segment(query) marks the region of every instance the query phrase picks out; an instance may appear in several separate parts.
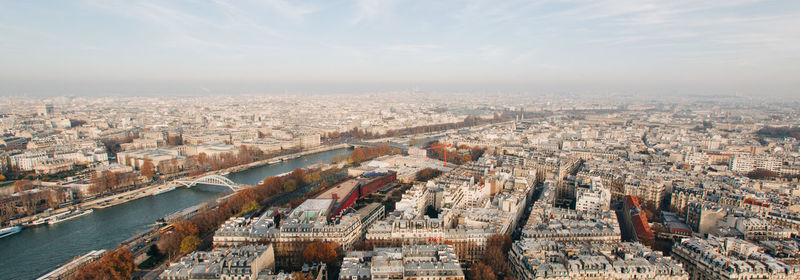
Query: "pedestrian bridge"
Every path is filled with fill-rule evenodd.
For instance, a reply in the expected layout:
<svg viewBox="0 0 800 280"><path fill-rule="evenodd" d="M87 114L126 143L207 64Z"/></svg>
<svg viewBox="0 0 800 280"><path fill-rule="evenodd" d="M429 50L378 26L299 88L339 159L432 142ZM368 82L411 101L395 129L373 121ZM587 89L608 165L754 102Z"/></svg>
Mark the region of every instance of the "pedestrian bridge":
<svg viewBox="0 0 800 280"><path fill-rule="evenodd" d="M236 183L225 177L221 175L209 175L203 177L192 180L175 180L174 182L180 185L187 186L185 187L190 188L198 184L212 185L216 186L220 186L229 188L234 191L238 191L245 188L249 187L249 186Z"/></svg>

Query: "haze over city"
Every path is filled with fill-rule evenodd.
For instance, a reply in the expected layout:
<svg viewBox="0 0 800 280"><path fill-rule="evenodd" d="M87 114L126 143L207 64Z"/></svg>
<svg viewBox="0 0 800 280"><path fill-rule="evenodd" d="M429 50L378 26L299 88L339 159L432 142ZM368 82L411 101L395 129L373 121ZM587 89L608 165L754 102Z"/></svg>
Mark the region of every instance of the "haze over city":
<svg viewBox="0 0 800 280"><path fill-rule="evenodd" d="M697 1L436 1L261 1L80 1L4 1L0 6L0 94L7 96L104 95L215 94L334 93L369 92L418 88L430 92L488 92L503 91L532 93L575 92L601 94L610 92L643 95L676 94L771 95L796 96L800 57L800 2L767 0Z"/></svg>

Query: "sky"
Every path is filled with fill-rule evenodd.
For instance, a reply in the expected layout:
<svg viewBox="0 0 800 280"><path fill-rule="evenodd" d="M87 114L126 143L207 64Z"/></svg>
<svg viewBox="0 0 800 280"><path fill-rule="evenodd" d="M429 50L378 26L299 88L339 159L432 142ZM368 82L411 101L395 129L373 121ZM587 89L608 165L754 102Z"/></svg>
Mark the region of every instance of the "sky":
<svg viewBox="0 0 800 280"><path fill-rule="evenodd" d="M697 0L499 1L495 0L421 1L372 0L344 1L232 0L202 1L142 0L80 0L26 1L0 0L0 96L48 95L183 94L381 91L407 89L430 91L597 92L621 92L639 94L677 94L800 95L800 1L750 0Z"/></svg>

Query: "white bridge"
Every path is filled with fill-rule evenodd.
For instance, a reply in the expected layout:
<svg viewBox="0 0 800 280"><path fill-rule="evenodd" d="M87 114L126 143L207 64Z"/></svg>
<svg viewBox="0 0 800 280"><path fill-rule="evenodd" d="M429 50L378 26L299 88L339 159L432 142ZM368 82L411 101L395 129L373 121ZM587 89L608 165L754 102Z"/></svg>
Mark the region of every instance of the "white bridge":
<svg viewBox="0 0 800 280"><path fill-rule="evenodd" d="M238 191L249 186L238 184L223 176L219 175L210 175L206 176L189 181L190 180L178 180L172 181L178 184L185 186L188 188L192 187L198 184L212 185L217 186L227 187L234 191Z"/></svg>

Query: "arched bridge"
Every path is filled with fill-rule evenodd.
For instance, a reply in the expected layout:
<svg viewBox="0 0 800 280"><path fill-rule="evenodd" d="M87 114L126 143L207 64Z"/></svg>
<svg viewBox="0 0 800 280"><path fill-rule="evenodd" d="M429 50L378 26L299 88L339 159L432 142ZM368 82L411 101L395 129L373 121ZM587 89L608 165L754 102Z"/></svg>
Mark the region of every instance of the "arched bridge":
<svg viewBox="0 0 800 280"><path fill-rule="evenodd" d="M203 177L192 180L175 180L174 182L181 185L185 186L188 188L192 187L198 184L203 184L210 185L227 187L234 191L238 191L249 186L238 184L223 176L219 175L209 175Z"/></svg>
<svg viewBox="0 0 800 280"><path fill-rule="evenodd" d="M370 142L358 140L352 140L347 142L348 146L353 148L362 147L373 147L385 145L389 144L388 145L394 148L405 149L409 148L408 147L398 143L394 142Z"/></svg>

